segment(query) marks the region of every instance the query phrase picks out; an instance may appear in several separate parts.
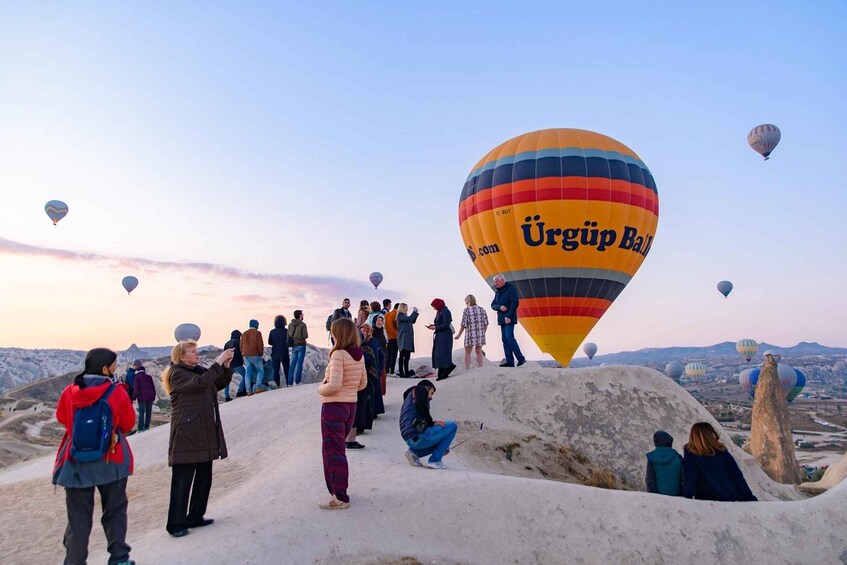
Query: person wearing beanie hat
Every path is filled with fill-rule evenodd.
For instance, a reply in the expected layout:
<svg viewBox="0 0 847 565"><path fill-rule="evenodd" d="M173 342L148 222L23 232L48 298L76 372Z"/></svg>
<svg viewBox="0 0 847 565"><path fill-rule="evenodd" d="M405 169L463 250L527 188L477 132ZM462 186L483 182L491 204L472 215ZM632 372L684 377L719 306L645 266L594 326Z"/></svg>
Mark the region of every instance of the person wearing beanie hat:
<svg viewBox="0 0 847 565"><path fill-rule="evenodd" d="M224 344L224 349L233 349L234 353L231 365L233 372L239 374L241 379L237 389L237 397L247 396L244 362L240 347L240 340L242 333L240 330L236 329L231 332L231 338ZM225 401L229 402L231 398L229 387L224 388Z"/></svg>
<svg viewBox="0 0 847 565"><path fill-rule="evenodd" d="M268 390L265 385L264 364L263 356L264 352L264 339L258 328L260 323L254 319L249 320L249 329L244 332L240 339L240 349L244 360L246 388L248 396L252 396L255 393L260 393Z"/></svg>
<svg viewBox="0 0 847 565"><path fill-rule="evenodd" d="M135 359L130 365L127 369L123 381L128 387L128 394L131 400L135 400L135 383L134 381L137 369L142 366L142 361L139 359Z"/></svg>
<svg viewBox="0 0 847 565"><path fill-rule="evenodd" d="M673 496L682 496L682 471L683 461L681 455L672 448L673 438L667 431L659 430L654 433L653 438L655 449L647 454L646 484L648 492Z"/></svg>

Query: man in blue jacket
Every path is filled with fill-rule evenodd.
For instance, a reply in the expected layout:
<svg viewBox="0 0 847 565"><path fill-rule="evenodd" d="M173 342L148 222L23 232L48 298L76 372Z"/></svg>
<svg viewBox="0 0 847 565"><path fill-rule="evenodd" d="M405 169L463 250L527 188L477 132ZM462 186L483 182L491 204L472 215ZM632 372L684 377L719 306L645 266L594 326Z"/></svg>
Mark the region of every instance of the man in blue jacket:
<svg viewBox="0 0 847 565"><path fill-rule="evenodd" d="M501 336L504 349L505 361L499 367L514 367L516 357L518 366L522 366L526 361L514 336L514 332L517 321L517 311L519 300L517 289L511 284L506 281L504 275L499 274L494 277L495 295L491 305L492 309L497 311L497 317L501 332Z"/></svg>

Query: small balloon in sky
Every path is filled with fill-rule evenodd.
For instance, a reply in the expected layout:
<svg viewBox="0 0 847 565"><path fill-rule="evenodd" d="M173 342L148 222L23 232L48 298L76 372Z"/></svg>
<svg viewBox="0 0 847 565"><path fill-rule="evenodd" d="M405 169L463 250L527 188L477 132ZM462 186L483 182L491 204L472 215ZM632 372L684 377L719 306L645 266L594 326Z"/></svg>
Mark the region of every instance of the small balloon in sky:
<svg viewBox="0 0 847 565"><path fill-rule="evenodd" d="M764 160L768 160L771 153L779 143L781 138L781 133L778 127L772 124L763 124L753 128L748 134L747 140L752 149L763 156Z"/></svg>
<svg viewBox="0 0 847 565"><path fill-rule="evenodd" d="M717 287L718 291L726 298L730 293L733 289L733 283L729 281L726 280L718 282Z"/></svg>
<svg viewBox="0 0 847 565"><path fill-rule="evenodd" d="M369 276L369 280L376 290L383 280L383 275L379 272L372 272Z"/></svg>
<svg viewBox="0 0 847 565"><path fill-rule="evenodd" d="M200 339L201 333L200 327L192 323L184 323L179 325L175 328L174 335L175 338L178 342L191 340L196 342Z"/></svg>
<svg viewBox="0 0 847 565"><path fill-rule="evenodd" d="M69 210L68 205L59 200L51 200L45 204L45 212L52 221L54 226L62 219L66 216Z"/></svg>
<svg viewBox="0 0 847 565"><path fill-rule="evenodd" d="M591 361L596 354L598 349L597 345L591 342L589 342L584 344L583 351L587 356Z"/></svg>
<svg viewBox="0 0 847 565"><path fill-rule="evenodd" d="M139 283L138 279L134 276L125 276L122 280L122 285L129 295L137 287Z"/></svg>

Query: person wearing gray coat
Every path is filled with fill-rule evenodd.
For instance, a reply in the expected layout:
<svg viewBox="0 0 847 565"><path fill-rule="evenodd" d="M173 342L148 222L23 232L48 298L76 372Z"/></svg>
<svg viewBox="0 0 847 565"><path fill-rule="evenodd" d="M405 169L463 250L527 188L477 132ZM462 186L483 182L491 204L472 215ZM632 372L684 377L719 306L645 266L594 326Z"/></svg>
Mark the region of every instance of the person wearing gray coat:
<svg viewBox="0 0 847 565"><path fill-rule="evenodd" d="M414 373L409 370L409 364L411 353L414 352L414 325L419 315L418 310L415 306L411 315L408 314L408 306L404 303L398 304L397 325L398 329L397 338L397 344L399 352L399 376L405 378L413 377Z"/></svg>

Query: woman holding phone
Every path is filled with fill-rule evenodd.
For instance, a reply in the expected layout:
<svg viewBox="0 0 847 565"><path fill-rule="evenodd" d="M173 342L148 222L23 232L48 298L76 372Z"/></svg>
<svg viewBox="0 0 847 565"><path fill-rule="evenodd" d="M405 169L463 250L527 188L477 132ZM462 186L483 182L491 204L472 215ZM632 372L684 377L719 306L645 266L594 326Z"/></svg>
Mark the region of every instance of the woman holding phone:
<svg viewBox="0 0 847 565"><path fill-rule="evenodd" d="M208 526L215 520L204 518L212 482L212 460L227 458L227 450L218 408L218 392L231 384L233 372L230 366L235 349L225 349L208 369L200 365L197 343L193 341L181 341L172 350L172 364L162 373L162 383L165 390L170 396L172 408L168 463L172 468L172 477L168 515L166 529L174 538L188 535L190 528Z"/></svg>

